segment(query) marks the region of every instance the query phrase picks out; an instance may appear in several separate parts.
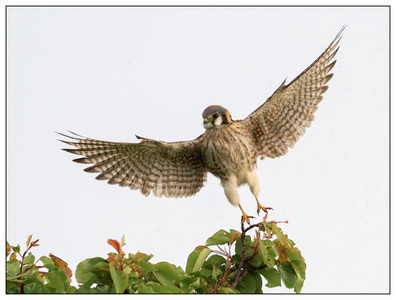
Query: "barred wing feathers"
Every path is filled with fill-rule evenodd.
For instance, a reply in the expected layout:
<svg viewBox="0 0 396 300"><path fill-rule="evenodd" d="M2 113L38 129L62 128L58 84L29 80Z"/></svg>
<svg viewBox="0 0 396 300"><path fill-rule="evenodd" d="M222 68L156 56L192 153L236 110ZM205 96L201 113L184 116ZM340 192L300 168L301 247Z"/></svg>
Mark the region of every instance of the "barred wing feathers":
<svg viewBox="0 0 396 300"><path fill-rule="evenodd" d="M201 153L197 141L190 141L169 143L138 137L142 141L138 143L124 143L103 141L83 137L73 133L76 136L61 135L73 141L61 141L76 148L74 149L62 149L68 152L84 157L75 159L75 163L94 164L83 171L94 173L100 173L95 179L102 180L107 180L109 184L117 184L121 186L127 186L135 190L139 189L146 197L152 191L155 196L176 197L185 197L194 195L201 189L206 179L206 169L202 161Z"/></svg>
<svg viewBox="0 0 396 300"><path fill-rule="evenodd" d="M257 147L256 157L261 156L261 158L268 157L272 158L281 156L286 154L289 147L293 147L300 137L305 133L305 129L309 127L314 119L314 113L318 107L318 103L323 99L322 95L328 88L325 84L332 78L333 74L329 74L336 61L332 61L338 50L338 44L340 40L343 27L329 46L314 62L291 82L286 86L284 81L282 84L267 101L246 118L242 121L249 130Z"/></svg>

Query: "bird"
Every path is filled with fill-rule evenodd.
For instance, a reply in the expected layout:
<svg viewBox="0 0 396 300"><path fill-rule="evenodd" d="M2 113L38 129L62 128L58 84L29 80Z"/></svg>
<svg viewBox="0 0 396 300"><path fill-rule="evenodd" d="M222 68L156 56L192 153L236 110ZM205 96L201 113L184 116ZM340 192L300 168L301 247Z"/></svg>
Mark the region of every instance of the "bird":
<svg viewBox="0 0 396 300"><path fill-rule="evenodd" d="M100 173L95 179L104 180L111 184L127 187L133 190L139 190L145 197L151 193L158 198L162 196L175 198L192 196L200 191L207 179L208 172L219 178L227 200L234 206L238 206L242 213L242 222L250 223L250 219L254 217L247 214L242 207L238 191L239 186L247 184L257 203L257 215L261 212L267 213L272 208L264 206L259 202L260 184L256 169L258 159L281 157L292 148L312 122L319 103L323 98L322 94L328 89L327 83L334 75L330 73L336 62L335 58L345 25L325 50L313 63L288 84L284 81L266 101L244 119L240 120L233 120L229 111L221 105L211 105L202 112L204 132L194 140L173 142L167 142L146 138L136 135L139 143L105 141L88 138L70 131L70 135L58 133L68 140L59 140L73 147L64 150L80 157L72 161L91 165L83 170L90 173Z"/></svg>

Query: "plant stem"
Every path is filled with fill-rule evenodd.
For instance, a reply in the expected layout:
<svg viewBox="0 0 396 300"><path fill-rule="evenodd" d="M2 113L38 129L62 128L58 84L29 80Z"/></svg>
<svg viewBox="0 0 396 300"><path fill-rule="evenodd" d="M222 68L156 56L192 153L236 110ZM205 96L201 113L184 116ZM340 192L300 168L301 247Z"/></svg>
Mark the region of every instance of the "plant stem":
<svg viewBox="0 0 396 300"><path fill-rule="evenodd" d="M236 287L243 279L247 274L249 272L257 269L261 269L261 267L253 268L249 268L245 270L243 274L242 273L242 267L244 262L247 261L251 260L256 253L256 251L251 257L245 258L245 252L246 248L245 241L245 237L247 232L255 227L258 227L263 224L262 222L255 224L250 225L250 226L245 229L244 226L244 221L242 217L241 224L241 246L242 244L240 255L240 259L238 263L236 264L237 270L236 276L232 284L231 285L232 288L236 288Z"/></svg>

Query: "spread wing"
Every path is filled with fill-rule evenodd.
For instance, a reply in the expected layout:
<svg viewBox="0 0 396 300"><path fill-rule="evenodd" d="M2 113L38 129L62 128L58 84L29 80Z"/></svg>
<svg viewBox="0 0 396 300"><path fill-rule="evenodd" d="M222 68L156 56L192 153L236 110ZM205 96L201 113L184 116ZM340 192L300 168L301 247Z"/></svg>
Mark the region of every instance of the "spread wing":
<svg viewBox="0 0 396 300"><path fill-rule="evenodd" d="M190 196L196 194L202 187L206 179L206 169L203 164L201 154L197 140L190 141L169 143L138 137L141 141L140 143L122 143L97 140L83 137L73 133L75 136L61 135L73 141L61 141L76 148L74 149L62 149L68 152L83 156L82 158L73 159L75 162L93 165L83 170L87 172L101 173L95 178L99 180L107 180L109 184L117 184L120 186L127 186L135 190L139 188L143 195L148 196L152 190L154 196L179 197Z"/></svg>
<svg viewBox="0 0 396 300"><path fill-rule="evenodd" d="M322 94L329 88L325 84L332 78L333 74L329 74L336 61L333 59L338 50L337 46L340 40L343 27L329 46L314 62L290 83L285 86L285 82L280 86L268 100L245 119L242 121L252 134L255 143L257 148L257 156L274 158L286 154L289 147L293 147L300 137L305 133L305 129L309 127L314 119L314 112L318 109L318 104L322 99Z"/></svg>

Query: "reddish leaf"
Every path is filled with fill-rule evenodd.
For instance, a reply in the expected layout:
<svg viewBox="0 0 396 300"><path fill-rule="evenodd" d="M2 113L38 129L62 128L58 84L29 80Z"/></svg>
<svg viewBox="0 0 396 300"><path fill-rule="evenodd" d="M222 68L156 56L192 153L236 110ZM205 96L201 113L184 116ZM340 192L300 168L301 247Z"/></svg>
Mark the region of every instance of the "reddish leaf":
<svg viewBox="0 0 396 300"><path fill-rule="evenodd" d="M259 242L261 239L260 233L257 229L255 232L256 234L255 241L258 245L259 243Z"/></svg>
<svg viewBox="0 0 396 300"><path fill-rule="evenodd" d="M110 260L114 262L115 263L117 263L116 259L114 257L110 256L109 256L107 260Z"/></svg>
<svg viewBox="0 0 396 300"><path fill-rule="evenodd" d="M7 240L6 247L6 256L7 258L9 254L10 254L13 247L8 243L8 242Z"/></svg>
<svg viewBox="0 0 396 300"><path fill-rule="evenodd" d="M71 269L68 267L67 266L65 272L68 278L71 278L73 274L72 273ZM70 285L70 282L69 283Z"/></svg>
<svg viewBox="0 0 396 300"><path fill-rule="evenodd" d="M123 252L122 251L122 248L120 244L117 240L108 239L107 243L113 247L117 252L120 256Z"/></svg>
<svg viewBox="0 0 396 300"><path fill-rule="evenodd" d="M67 263L60 258L50 253L49 256L60 269L65 272L65 273L68 278L68 283L70 284L71 282L72 272L70 268L69 268ZM38 241L37 239L36 243Z"/></svg>
<svg viewBox="0 0 396 300"><path fill-rule="evenodd" d="M36 240L32 242L31 242L29 247L35 247L39 246L38 241L39 243L39 239Z"/></svg>
<svg viewBox="0 0 396 300"><path fill-rule="evenodd" d="M237 233L234 233L230 240L229 244L232 245L234 241L238 238L239 234L239 232L235 232Z"/></svg>
<svg viewBox="0 0 396 300"><path fill-rule="evenodd" d="M287 256L288 258L286 251L283 247L282 248L278 242L276 245L275 243L275 246L279 256L279 259L280 263L283 263L287 261Z"/></svg>
<svg viewBox="0 0 396 300"><path fill-rule="evenodd" d="M54 262L55 264L63 270L68 264L60 258L56 256L51 253L50 252L49 256Z"/></svg>

